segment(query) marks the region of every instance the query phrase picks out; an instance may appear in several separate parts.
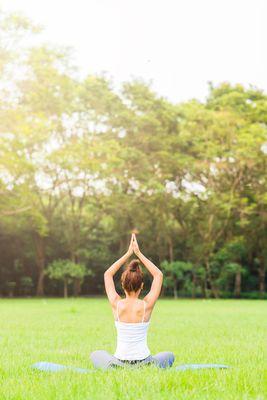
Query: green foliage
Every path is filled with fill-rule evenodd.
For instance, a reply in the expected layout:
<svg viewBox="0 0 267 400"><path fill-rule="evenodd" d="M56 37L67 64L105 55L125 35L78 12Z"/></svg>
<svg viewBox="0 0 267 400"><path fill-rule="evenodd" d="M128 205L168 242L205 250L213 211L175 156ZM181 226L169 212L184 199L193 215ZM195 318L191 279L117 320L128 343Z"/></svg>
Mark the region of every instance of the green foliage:
<svg viewBox="0 0 267 400"><path fill-rule="evenodd" d="M33 286L33 282L31 277L27 276L23 276L21 279L21 286L25 288L31 288Z"/></svg>
<svg viewBox="0 0 267 400"><path fill-rule="evenodd" d="M20 15L7 15L0 9L0 104L0 280L3 293L7 293L6 282L16 282L16 294L24 292L21 276L31 277L37 295L58 294L58 290L51 280L44 279L46 266L56 280L64 281L65 295L69 281L74 284L79 293L79 280L84 280L82 293L101 293L103 289L103 271L126 250L131 230L136 227L140 232L141 249L165 270L165 290L195 295L219 297L225 291L241 297L243 291L258 291L264 297L266 280L267 244L266 190L267 96L261 89L223 83L216 86L211 83L206 101L191 100L181 104L174 104L153 91L150 85L140 79L125 82L119 91L105 75L89 75L82 79L77 79L76 68L72 63L70 50L45 44L27 48L25 38L38 32L38 27ZM79 269L93 272L94 276L89 279ZM73 266L66 262L53 260L73 260ZM17 73L18 69L26 73L22 75Z"/></svg>
<svg viewBox="0 0 267 400"><path fill-rule="evenodd" d="M83 279L88 272L83 264L80 264L74 263L69 260L59 260L61 259L53 261L51 264L49 264L46 270L47 275L52 279L58 280L62 280L62 281L66 280L70 282L75 278Z"/></svg>
<svg viewBox="0 0 267 400"><path fill-rule="evenodd" d="M59 259L54 261L50 264L49 264L46 270L46 274L52 279L58 280L64 282L64 296L67 297L68 293L67 288L68 284L72 283L77 278L81 283L86 275L90 275L90 271L86 269L85 265L72 262L69 260Z"/></svg>
<svg viewBox="0 0 267 400"><path fill-rule="evenodd" d="M161 267L164 272L164 283L163 283L166 288L173 288L174 292L174 297L177 297L177 285L181 284L181 283L186 286L187 285L188 287L188 280L190 280L193 267L191 263L182 261L177 261L169 262L165 260L161 263Z"/></svg>
<svg viewBox="0 0 267 400"><path fill-rule="evenodd" d="M22 295L30 295L33 287L34 285L32 278L28 276L22 276L20 280L21 292Z"/></svg>

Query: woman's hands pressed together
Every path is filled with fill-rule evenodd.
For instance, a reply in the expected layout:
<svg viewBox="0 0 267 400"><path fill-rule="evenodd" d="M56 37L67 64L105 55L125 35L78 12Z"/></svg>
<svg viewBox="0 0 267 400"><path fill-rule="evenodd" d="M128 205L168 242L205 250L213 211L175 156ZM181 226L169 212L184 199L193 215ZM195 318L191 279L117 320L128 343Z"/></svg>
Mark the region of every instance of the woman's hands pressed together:
<svg viewBox="0 0 267 400"><path fill-rule="evenodd" d="M132 255L134 253L138 256L141 252L139 248L139 246L136 237L135 233L132 233L131 237L131 241L130 242L129 247L126 253L128 257Z"/></svg>
<svg viewBox="0 0 267 400"><path fill-rule="evenodd" d="M132 237L133 235L133 241L132 248L133 246L133 251L138 257L141 253L141 252L139 248L138 242L137 241L136 236L133 232Z"/></svg>
<svg viewBox="0 0 267 400"><path fill-rule="evenodd" d="M129 247L126 253L126 254L129 258L133 253L134 252L133 250L133 246L134 234L132 233L130 242Z"/></svg>

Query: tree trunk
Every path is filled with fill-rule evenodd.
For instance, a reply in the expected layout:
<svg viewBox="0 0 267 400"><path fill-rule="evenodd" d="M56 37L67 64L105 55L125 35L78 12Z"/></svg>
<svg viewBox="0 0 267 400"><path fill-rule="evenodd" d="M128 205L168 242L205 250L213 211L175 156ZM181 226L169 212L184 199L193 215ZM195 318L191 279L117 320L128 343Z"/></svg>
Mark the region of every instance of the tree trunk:
<svg viewBox="0 0 267 400"><path fill-rule="evenodd" d="M177 280L174 276L174 287L173 294L174 292L174 297L176 300L178 296L177 285Z"/></svg>
<svg viewBox="0 0 267 400"><path fill-rule="evenodd" d="M64 279L64 298L67 298L68 296L68 284L67 279Z"/></svg>
<svg viewBox="0 0 267 400"><path fill-rule="evenodd" d="M162 254L162 250L160 245L161 241L160 239L159 232L156 236L156 247L158 250L158 255L157 253L158 257L159 265L161 265L161 264L164 259L164 254Z"/></svg>
<svg viewBox="0 0 267 400"><path fill-rule="evenodd" d="M172 262L174 261L173 250L173 243L171 238L170 237L168 242L169 244L169 261Z"/></svg>
<svg viewBox="0 0 267 400"><path fill-rule="evenodd" d="M75 278L74 283L74 296L77 297L78 297L81 291L81 279L79 278Z"/></svg>
<svg viewBox="0 0 267 400"><path fill-rule="evenodd" d="M217 289L214 284L213 280L211 276L210 265L208 260L206 260L205 265L207 276L208 282L209 282L212 293L215 298L219 298L218 290Z"/></svg>
<svg viewBox="0 0 267 400"><path fill-rule="evenodd" d="M34 235L34 239L36 255L36 262L38 273L38 279L36 293L37 296L43 296L44 294L44 279L45 273L44 275L45 261L45 246L44 237L39 235L39 233L35 233Z"/></svg>
<svg viewBox="0 0 267 400"><path fill-rule="evenodd" d="M172 263L174 261L173 250L173 243L171 238L169 238L168 241L169 258L169 262ZM175 276L175 275L173 276L174 282L174 286L173 291L174 297L176 300L178 296L177 289L177 280Z"/></svg>
<svg viewBox="0 0 267 400"><path fill-rule="evenodd" d="M36 295L40 297L43 296L44 296L44 276L45 278L44 269L44 264L39 271L38 281L37 284Z"/></svg>
<svg viewBox="0 0 267 400"><path fill-rule="evenodd" d="M196 275L194 269L192 272L192 298L195 299L196 295Z"/></svg>
<svg viewBox="0 0 267 400"><path fill-rule="evenodd" d="M235 297L239 298L241 294L241 281L242 279L241 272L239 269L236 273L235 278L235 287L234 291Z"/></svg>
<svg viewBox="0 0 267 400"><path fill-rule="evenodd" d="M265 273L266 275L265 266L265 261L263 256L261 256L260 258L259 256L259 261L260 261L258 273L259 273L259 287L260 297L262 297L263 299L265 292Z"/></svg>
<svg viewBox="0 0 267 400"><path fill-rule="evenodd" d="M202 297L206 299L207 297L206 285L205 280L201 283L201 287Z"/></svg>
<svg viewBox="0 0 267 400"><path fill-rule="evenodd" d="M201 278L201 288L202 296L203 298L207 298L207 285L206 272L204 276L202 280Z"/></svg>

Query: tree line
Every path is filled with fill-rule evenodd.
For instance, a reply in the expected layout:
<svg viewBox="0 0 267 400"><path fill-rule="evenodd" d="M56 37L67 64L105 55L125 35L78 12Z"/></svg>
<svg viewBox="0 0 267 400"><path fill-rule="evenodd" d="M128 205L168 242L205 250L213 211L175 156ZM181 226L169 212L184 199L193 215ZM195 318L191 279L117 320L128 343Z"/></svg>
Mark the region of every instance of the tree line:
<svg viewBox="0 0 267 400"><path fill-rule="evenodd" d="M267 246L267 220L266 165L267 143L267 96L263 91L253 86L232 85L226 82L216 85L209 83L209 92L205 102L196 99L176 104L155 93L149 84L138 78L124 83L119 89L104 74L79 77L69 49L45 44L30 44L29 38L33 38L40 33L40 28L19 14L8 14L0 10L0 292L1 296L44 295L56 296L70 293L74 295L103 293L103 271L126 251L131 231L137 229L141 250L164 271L163 295L202 297L265 297Z"/></svg>

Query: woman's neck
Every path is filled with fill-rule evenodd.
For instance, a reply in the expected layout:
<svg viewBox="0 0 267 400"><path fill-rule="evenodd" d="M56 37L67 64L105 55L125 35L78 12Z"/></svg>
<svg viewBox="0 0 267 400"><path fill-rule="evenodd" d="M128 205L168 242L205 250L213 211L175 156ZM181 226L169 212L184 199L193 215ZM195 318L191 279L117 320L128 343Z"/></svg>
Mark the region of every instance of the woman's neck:
<svg viewBox="0 0 267 400"><path fill-rule="evenodd" d="M138 299L140 293L139 292L135 292L127 293L126 291L125 296L126 294L126 299L129 300L134 300Z"/></svg>

